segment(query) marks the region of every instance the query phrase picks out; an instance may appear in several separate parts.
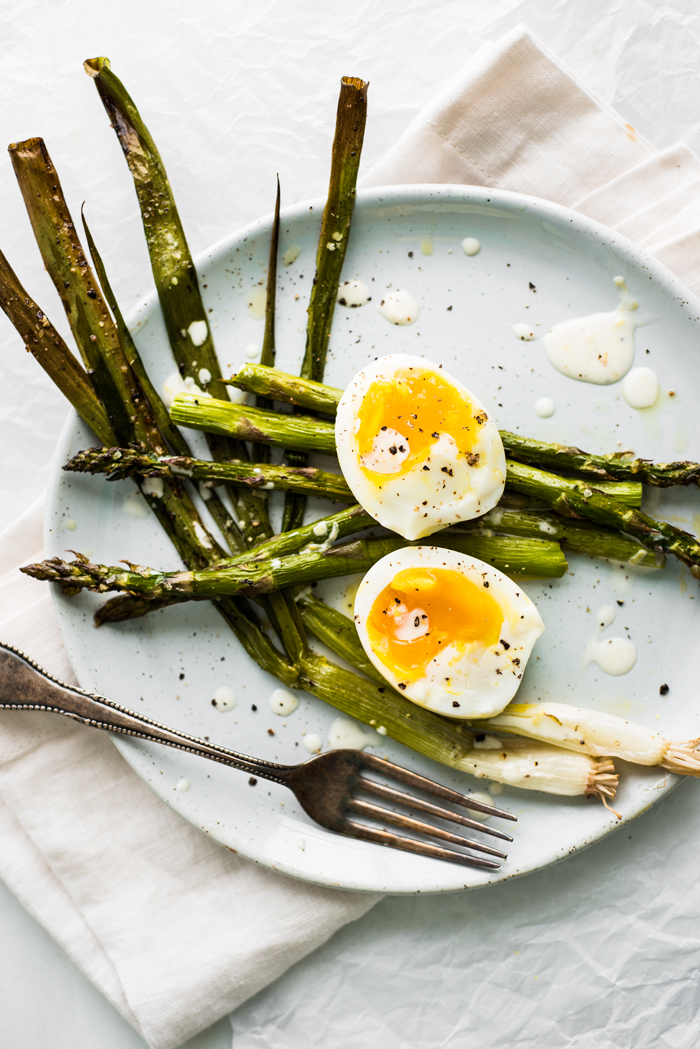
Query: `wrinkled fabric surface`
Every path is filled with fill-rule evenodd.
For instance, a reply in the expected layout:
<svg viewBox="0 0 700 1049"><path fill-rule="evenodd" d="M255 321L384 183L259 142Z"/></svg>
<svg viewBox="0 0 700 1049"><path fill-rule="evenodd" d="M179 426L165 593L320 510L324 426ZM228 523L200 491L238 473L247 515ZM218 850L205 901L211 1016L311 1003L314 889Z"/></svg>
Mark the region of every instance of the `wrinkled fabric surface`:
<svg viewBox="0 0 700 1049"><path fill-rule="evenodd" d="M700 917L696 872L700 826L700 784L694 780L684 784L629 827L584 852L548 869L488 888L445 897L383 899L369 915L338 933L330 942L232 1015L234 1049L327 1049L328 1045L365 1049L371 1024L372 1043L390 1049L693 1049L698 1044Z"/></svg>
<svg viewBox="0 0 700 1049"><path fill-rule="evenodd" d="M621 835L561 866L516 882L445 900L388 900L234 1015L235 1049L269 1046L273 1030L275 1049L303 1044L325 1046L343 1024L343 1046L364 1045L374 992L397 1005L372 1026L386 1046L431 1045L547 1045L691 1046L698 925L693 903L673 908L659 890L662 883L675 902L692 898L694 784L687 784L638 824L640 845L623 845ZM105 737L56 718L26 713L3 715L0 737L0 875L151 1046L174 1046L260 990L344 924L370 908L374 899L300 885L239 860L195 831L150 794ZM416 118L393 148L365 172L363 185L428 181L483 184L549 197L614 227L657 256L695 291L699 289L700 162L686 146L670 146L659 152L625 120L592 96L528 33L517 29L478 53ZM23 648L59 677L72 680L47 594L16 573L17 564L37 557L41 547L41 508L37 506L0 538L0 638ZM343 964L316 993L308 993L317 965L341 956ZM665 880L658 875L673 853L673 871ZM461 1003L456 1011L439 1004L452 997Z"/></svg>
<svg viewBox="0 0 700 1049"><path fill-rule="evenodd" d="M104 733L87 729L55 714L4 711L0 723L0 876L152 1047L175 1046L204 1028L271 981L346 922L363 914L375 901L375 897L320 888L289 879L241 859L190 825L159 800L131 769ZM37 505L0 537L0 639L28 653L58 678L76 683L60 639L48 591L16 571L16 566L34 559L41 548L42 508Z"/></svg>
<svg viewBox="0 0 700 1049"><path fill-rule="evenodd" d="M632 125L595 98L525 29L519 26L496 44L487 44L416 118L394 146L363 177L362 186L437 182L480 185L535 195L575 209L616 230L655 256L698 295L700 283L700 159L683 143L658 152Z"/></svg>

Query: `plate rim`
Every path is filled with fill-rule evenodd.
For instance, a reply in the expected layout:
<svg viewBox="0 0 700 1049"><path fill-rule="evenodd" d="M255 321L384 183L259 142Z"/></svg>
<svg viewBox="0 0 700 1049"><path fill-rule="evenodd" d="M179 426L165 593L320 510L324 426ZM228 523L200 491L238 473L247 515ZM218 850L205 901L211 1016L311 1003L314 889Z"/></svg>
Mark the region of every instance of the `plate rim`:
<svg viewBox="0 0 700 1049"><path fill-rule="evenodd" d="M697 312L696 321L700 321L700 298L662 263L618 232L571 208L539 197L489 187L454 184L414 183L383 187L359 188L355 204L397 206L428 202L480 203L497 207L499 203L521 211L531 209L541 216L568 221L581 231L600 238L601 243L628 254L673 299ZM681 784L683 777L669 773L663 787L658 788L652 801L614 823L603 825L571 849L553 854L550 858L521 870L493 872L488 881L457 885L459 868L455 867L455 884L392 887L377 883L361 885L336 881L322 874L313 875L284 862L271 863L249 852L246 841L234 850L228 843L220 841L179 805L177 797L160 792L139 768L139 752L128 737L107 733L112 742L136 774L156 795L190 824L250 862L305 883L361 893L399 895L432 895L481 889L533 873L578 853L631 823ZM75 410L70 406L52 459L44 516L44 547L51 547L51 517L56 506L66 443L79 418ZM193 261L198 275L216 258L236 245L264 231L272 225L273 211L218 239L196 255ZM72 652L70 633L56 587L50 587L50 593L62 640L72 666L80 661L79 655ZM286 206L281 212L281 221L295 221L314 209L320 216L326 197L317 197ZM126 317L126 323L133 331L143 312L158 306L157 291L153 288L136 301Z"/></svg>

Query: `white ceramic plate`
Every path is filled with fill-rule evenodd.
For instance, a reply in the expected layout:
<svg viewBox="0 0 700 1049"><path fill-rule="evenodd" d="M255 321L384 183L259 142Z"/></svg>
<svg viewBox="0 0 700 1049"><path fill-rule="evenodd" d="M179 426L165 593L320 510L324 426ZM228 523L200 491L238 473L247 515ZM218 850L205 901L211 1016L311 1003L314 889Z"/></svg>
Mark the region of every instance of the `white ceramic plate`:
<svg viewBox="0 0 700 1049"><path fill-rule="evenodd" d="M327 371L328 382L341 388L369 358L406 351L441 363L481 397L501 427L602 452L631 446L638 454L664 460L700 454L692 392L700 387L698 305L668 271L616 235L575 213L541 200L478 188L420 186L365 192L358 197L344 276L368 282L373 301L359 310L337 307ZM358 890L398 893L450 891L502 880L555 862L621 826L596 800L562 798L506 788L496 801L519 816L509 857L498 873L487 874L338 837L310 823L286 789L260 780L251 788L246 775L177 751L115 736L120 752L158 795L193 824L245 857L300 879ZM700 736L693 643L698 617L697 584L674 562L658 574L570 555L570 572L561 580L527 583L546 623L518 695L520 701L555 700L595 706L686 737ZM91 615L101 599L89 594L66 600L53 590L65 642L81 684L170 725L247 753L288 763L305 759L304 731L326 736L337 712L305 693L296 712L284 720L270 712L269 696L277 684L250 661L211 606L199 603L153 614L136 622L94 630ZM107 564L123 558L164 569L176 566L173 551L152 518L136 519L124 511L133 485L61 472L61 464L90 441L86 428L73 416L65 428L57 455L47 518L47 553L78 549ZM619 386L599 387L572 381L553 371L539 342L517 341L510 326L526 320L540 334L562 319L617 307L614 276L623 275L651 324L637 331L636 363L654 367L664 390L656 407L640 413L626 406ZM263 320L256 319L265 276L270 224L267 218L220 242L198 260L198 270L221 362L226 375L246 361L245 348L262 340ZM277 335L279 367L297 372L304 347L305 313L313 272L322 203L314 201L284 211L280 255L299 247L296 261L280 268ZM630 674L614 678L582 663L585 644L597 635L596 612L611 601L618 608L617 621L603 636L631 636L639 658ZM158 387L174 370L155 294L140 304L131 319L139 347ZM615 805L627 822L671 789L673 776L620 766L623 776ZM484 790L485 783L440 767L385 738L377 752L462 790ZM387 289L406 288L420 304L420 318L410 327L391 326L375 309ZM653 511L690 526L700 503L696 489L666 492ZM239 698L236 709L223 715L210 703L215 688L233 686ZM555 402L556 414L543 421L533 406L545 394ZM468 258L459 246L466 235L481 240L481 254ZM323 587L346 610L343 581ZM186 793L176 787L181 778L192 784Z"/></svg>

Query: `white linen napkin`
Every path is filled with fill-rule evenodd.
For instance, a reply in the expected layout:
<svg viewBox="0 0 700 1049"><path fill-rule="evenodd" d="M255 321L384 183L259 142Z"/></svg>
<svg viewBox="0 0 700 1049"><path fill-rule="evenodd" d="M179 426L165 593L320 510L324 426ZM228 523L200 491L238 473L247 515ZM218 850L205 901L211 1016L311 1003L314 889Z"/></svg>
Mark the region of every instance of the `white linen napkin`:
<svg viewBox="0 0 700 1049"><path fill-rule="evenodd" d="M662 262L698 295L700 289L700 159L682 144L659 153L614 111L592 95L524 27L518 27L495 44L486 44L474 57L415 118L393 148L362 178L362 187L429 182L482 185L539 196L577 210L625 235Z"/></svg>
<svg viewBox="0 0 700 1049"><path fill-rule="evenodd" d="M105 733L88 729L56 714L4 711L0 715L0 876L147 1042L158 1049L179 1045L264 987L347 922L365 913L378 897L317 887L287 878L242 859L191 826L155 796L126 763ZM42 546L41 500L0 537L0 639L30 654L50 672L68 682L77 683L64 650L48 590L17 571L17 566L40 558Z"/></svg>
<svg viewBox="0 0 700 1049"><path fill-rule="evenodd" d="M376 899L297 883L239 859L181 820L143 784L104 735L45 714L7 713L0 714L0 874L30 912L53 934L77 964L155 1049L174 1047L251 996L346 923L364 913ZM523 28L482 50L415 119L393 149L363 177L363 186L427 182L487 185L547 197L614 227L653 253L693 290L700 293L700 161L684 146L658 153L615 113L593 97ZM18 565L41 557L41 507L37 504L0 538L0 639L25 650L55 675L74 682L46 589L16 572Z"/></svg>

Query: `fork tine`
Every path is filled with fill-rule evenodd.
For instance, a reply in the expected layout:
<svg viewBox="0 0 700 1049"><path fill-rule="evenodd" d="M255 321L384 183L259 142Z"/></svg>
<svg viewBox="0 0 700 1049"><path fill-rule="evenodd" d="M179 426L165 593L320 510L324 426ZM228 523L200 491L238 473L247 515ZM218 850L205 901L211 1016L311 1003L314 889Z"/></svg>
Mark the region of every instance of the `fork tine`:
<svg viewBox="0 0 700 1049"><path fill-rule="evenodd" d="M500 830L447 809L433 804L415 796L378 783L360 775L355 789L363 791L429 814L493 836L509 842L513 841L512 836Z"/></svg>
<svg viewBox="0 0 700 1049"><path fill-rule="evenodd" d="M374 755L362 753L362 763L365 767L372 768L408 785L412 786L462 806L513 821L517 821L517 817L511 813L482 803L472 799L467 795L462 794Z"/></svg>
<svg viewBox="0 0 700 1049"><path fill-rule="evenodd" d="M346 808L351 811L395 826L420 833L492 855L503 859L507 858L506 854L480 842L453 833L416 819L379 806L374 805L351 796L346 802Z"/></svg>
<svg viewBox="0 0 700 1049"><path fill-rule="evenodd" d="M362 839L405 851L419 854L463 865L490 870L496 870L500 868L500 864L490 860L472 856L439 846L421 842L411 838L392 834L387 831L365 826L346 819L341 826L334 828L340 833L352 837Z"/></svg>

